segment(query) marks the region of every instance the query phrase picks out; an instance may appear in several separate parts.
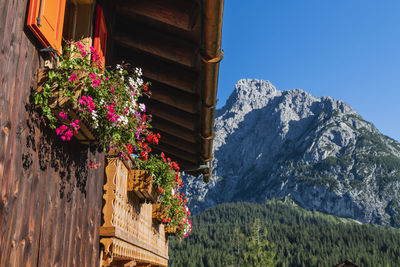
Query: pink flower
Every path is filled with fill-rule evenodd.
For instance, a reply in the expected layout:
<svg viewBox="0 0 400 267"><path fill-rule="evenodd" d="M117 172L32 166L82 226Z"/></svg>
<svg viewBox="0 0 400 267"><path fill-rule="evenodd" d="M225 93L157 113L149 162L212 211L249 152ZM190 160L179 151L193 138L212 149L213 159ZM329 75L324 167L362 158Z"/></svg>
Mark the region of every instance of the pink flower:
<svg viewBox="0 0 400 267"><path fill-rule="evenodd" d="M89 72L89 76L91 80L93 87L95 87L95 88L99 86L101 83L101 81L100 76L98 79L95 73L91 72L90 74Z"/></svg>
<svg viewBox="0 0 400 267"><path fill-rule="evenodd" d="M79 42L77 42L77 45L79 49L84 49L84 46Z"/></svg>
<svg viewBox="0 0 400 267"><path fill-rule="evenodd" d="M95 102L94 104L93 99L89 96L82 96L79 100L78 98L78 103L82 106L86 107L90 112L93 112L95 108Z"/></svg>
<svg viewBox="0 0 400 267"><path fill-rule="evenodd" d="M69 79L69 81L74 82L78 79L78 76L73 74L72 74Z"/></svg>
<svg viewBox="0 0 400 267"><path fill-rule="evenodd" d="M65 133L64 135L67 141L71 140L71 138L73 135L73 131L70 129L68 129Z"/></svg>
<svg viewBox="0 0 400 267"><path fill-rule="evenodd" d="M66 116L68 115L62 112L60 112L59 115L62 119L67 120L68 117Z"/></svg>
<svg viewBox="0 0 400 267"><path fill-rule="evenodd" d="M80 128L80 126L78 125L80 121L78 120L74 120L76 121L71 122L71 125L74 129L75 133L78 133L78 131Z"/></svg>
<svg viewBox="0 0 400 267"><path fill-rule="evenodd" d="M100 57L96 49L92 46L91 45L90 50L92 54L92 60L98 64L102 63L97 61L101 60L100 59Z"/></svg>
<svg viewBox="0 0 400 267"><path fill-rule="evenodd" d="M80 43L78 42L77 44L78 48L80 51L82 58L86 56L87 54L86 50L85 52L85 47Z"/></svg>
<svg viewBox="0 0 400 267"><path fill-rule="evenodd" d="M94 88L96 88L101 84L101 80L99 79L97 79L93 81L92 80L92 84Z"/></svg>
<svg viewBox="0 0 400 267"><path fill-rule="evenodd" d="M90 46L90 49L91 53L97 53L97 50L92 46Z"/></svg>
<svg viewBox="0 0 400 267"><path fill-rule="evenodd" d="M60 127L56 129L56 131L57 135L61 135L69 128L65 125L61 125Z"/></svg>
<svg viewBox="0 0 400 267"><path fill-rule="evenodd" d="M92 82L94 82L92 81L96 79L96 74L92 72L91 73L90 71L89 76Z"/></svg>

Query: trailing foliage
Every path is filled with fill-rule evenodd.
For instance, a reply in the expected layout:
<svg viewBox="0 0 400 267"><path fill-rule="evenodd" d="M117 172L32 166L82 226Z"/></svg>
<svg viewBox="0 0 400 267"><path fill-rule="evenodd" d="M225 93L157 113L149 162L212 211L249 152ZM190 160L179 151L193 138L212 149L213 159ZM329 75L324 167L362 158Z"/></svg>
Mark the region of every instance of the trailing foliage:
<svg viewBox="0 0 400 267"><path fill-rule="evenodd" d="M174 239L170 240L169 254L171 266L253 266L245 262L245 256L249 251L245 244L254 237L254 220L260 220L260 229L268 230L265 240L271 245L276 253L274 260L277 266L333 266L347 259L352 261L362 266L397 266L400 261L400 231L394 228L363 224L355 221L313 211L307 211L295 205L275 200L271 200L265 204L243 203L229 203L216 206L205 211L193 219L193 231L190 237L181 242Z"/></svg>
<svg viewBox="0 0 400 267"><path fill-rule="evenodd" d="M162 205L162 212L165 216L162 221L167 227L176 228L176 236L182 238L186 238L191 231L192 226L189 217L191 215L188 207L187 206L187 200L184 195L180 190L183 184L179 173L180 169L177 163L168 158L166 158L164 152L159 155L150 155L146 160L136 159L136 164L139 169L144 170L153 177L153 186L157 188L159 196L156 202Z"/></svg>

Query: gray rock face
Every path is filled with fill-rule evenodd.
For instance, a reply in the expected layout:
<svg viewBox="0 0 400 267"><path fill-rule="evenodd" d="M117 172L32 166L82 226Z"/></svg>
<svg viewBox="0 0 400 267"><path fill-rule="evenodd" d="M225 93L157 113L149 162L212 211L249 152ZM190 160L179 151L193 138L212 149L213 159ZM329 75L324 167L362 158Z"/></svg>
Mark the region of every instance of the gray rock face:
<svg viewBox="0 0 400 267"><path fill-rule="evenodd" d="M190 200L190 207L196 213L208 207L221 203L241 200L246 201L263 202L270 198L288 196L304 208L317 210L343 217L348 217L367 223L389 224L400 227L400 144L394 140L381 134L372 124L364 120L347 103L327 97L317 98L299 89L279 91L268 81L244 79L237 83L234 91L223 108L216 111L213 172L210 182L206 184L193 177L187 177L185 187L186 193Z"/></svg>

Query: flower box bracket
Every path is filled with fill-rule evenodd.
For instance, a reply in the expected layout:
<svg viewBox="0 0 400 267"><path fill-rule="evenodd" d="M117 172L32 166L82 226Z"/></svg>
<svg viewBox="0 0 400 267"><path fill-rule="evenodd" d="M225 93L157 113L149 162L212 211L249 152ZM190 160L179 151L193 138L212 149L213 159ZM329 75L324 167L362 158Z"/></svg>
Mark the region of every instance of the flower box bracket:
<svg viewBox="0 0 400 267"><path fill-rule="evenodd" d="M177 232L177 226L165 226L165 233L167 237L170 236L176 236Z"/></svg>
<svg viewBox="0 0 400 267"><path fill-rule="evenodd" d="M157 193L153 185L153 177L147 173L143 170L130 170L129 173L129 177L128 181L127 190L129 192L134 192L134 193L139 199L142 202L148 201L152 203L155 203L157 199Z"/></svg>
<svg viewBox="0 0 400 267"><path fill-rule="evenodd" d="M165 219L167 217L165 213L163 211L161 204L153 204L152 207L152 217L153 221L157 223L161 223L163 219Z"/></svg>

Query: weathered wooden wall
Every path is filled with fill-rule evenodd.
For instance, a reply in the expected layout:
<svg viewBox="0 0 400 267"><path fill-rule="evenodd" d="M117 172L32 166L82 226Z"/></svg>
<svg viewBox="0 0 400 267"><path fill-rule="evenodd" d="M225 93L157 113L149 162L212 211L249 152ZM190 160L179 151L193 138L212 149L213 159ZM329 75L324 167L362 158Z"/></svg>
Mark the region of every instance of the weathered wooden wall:
<svg viewBox="0 0 400 267"><path fill-rule="evenodd" d="M36 71L43 62L38 51L41 46L24 26L27 12L28 0L0 0L0 266L99 266L99 232L104 172L103 155L75 142L63 143L53 132L49 131L33 106L31 96L36 85ZM88 170L88 162L95 159L103 165L98 170Z"/></svg>

